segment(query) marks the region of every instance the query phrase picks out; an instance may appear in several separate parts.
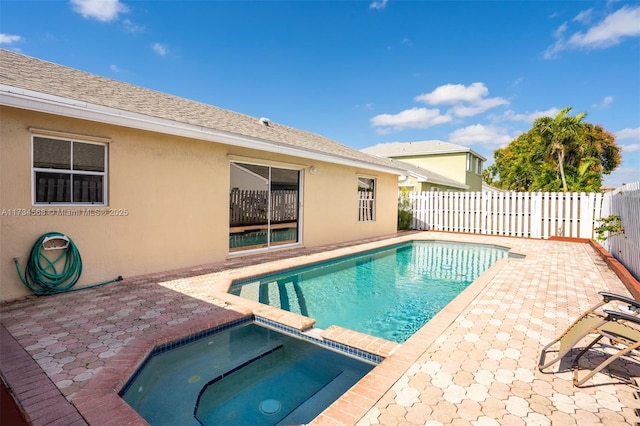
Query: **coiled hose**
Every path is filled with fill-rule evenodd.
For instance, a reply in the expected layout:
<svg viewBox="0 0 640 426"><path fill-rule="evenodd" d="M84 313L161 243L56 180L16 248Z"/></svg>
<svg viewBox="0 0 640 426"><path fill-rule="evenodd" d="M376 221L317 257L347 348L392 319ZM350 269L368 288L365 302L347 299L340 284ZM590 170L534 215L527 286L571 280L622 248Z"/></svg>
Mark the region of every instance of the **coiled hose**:
<svg viewBox="0 0 640 426"><path fill-rule="evenodd" d="M71 238L58 232L50 232L43 235L34 243L24 270L24 274L20 271L19 258L14 258L15 265L22 283L36 295L49 295L83 289L91 288L122 280L121 276L115 279L76 289L72 289L80 277L83 267L80 254L75 244ZM69 241L65 248L55 249L60 252L54 259L50 259L42 250L46 250L44 243L57 238ZM61 269L59 264L64 258Z"/></svg>

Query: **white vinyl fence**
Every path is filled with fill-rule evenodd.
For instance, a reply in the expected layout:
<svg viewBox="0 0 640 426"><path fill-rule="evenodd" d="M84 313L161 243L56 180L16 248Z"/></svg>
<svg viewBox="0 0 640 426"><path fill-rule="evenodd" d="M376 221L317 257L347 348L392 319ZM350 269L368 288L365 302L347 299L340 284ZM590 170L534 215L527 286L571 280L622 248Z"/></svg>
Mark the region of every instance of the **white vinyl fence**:
<svg viewBox="0 0 640 426"><path fill-rule="evenodd" d="M413 228L418 229L538 238L548 238L552 236L562 236L582 238L592 238L593 234L594 221L602 216L603 193L546 193L500 192L414 192L409 194L413 216Z"/></svg>
<svg viewBox="0 0 640 426"><path fill-rule="evenodd" d="M375 207L374 198L374 193L371 191L358 191L358 221L370 221L374 220L374 205Z"/></svg>
<svg viewBox="0 0 640 426"><path fill-rule="evenodd" d="M603 212L603 217L614 215L620 217L620 221L624 230L623 234L611 236L600 244L606 249L619 261L623 264L636 279L640 280L640 182L625 185L608 194L604 201Z"/></svg>
<svg viewBox="0 0 640 426"><path fill-rule="evenodd" d="M230 226L237 226L250 225L267 223L268 219L267 216L270 209L271 215L269 219L272 223L279 222L296 221L298 214L298 191L292 190L277 190L273 191L261 190L234 190L230 192Z"/></svg>
<svg viewBox="0 0 640 426"><path fill-rule="evenodd" d="M553 236L559 236L590 239L595 238L594 228L600 225L599 219L612 215L619 215L625 234L611 236L601 244L637 278L640 276L640 181L606 193L563 193L483 192L409 192L410 207L413 215L412 229L431 230L546 239Z"/></svg>

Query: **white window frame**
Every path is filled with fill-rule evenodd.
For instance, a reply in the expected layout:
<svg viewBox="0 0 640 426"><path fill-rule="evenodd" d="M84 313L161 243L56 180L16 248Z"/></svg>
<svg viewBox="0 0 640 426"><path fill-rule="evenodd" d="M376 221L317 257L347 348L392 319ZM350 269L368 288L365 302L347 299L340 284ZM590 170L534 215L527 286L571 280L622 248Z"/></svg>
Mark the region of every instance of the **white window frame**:
<svg viewBox="0 0 640 426"><path fill-rule="evenodd" d="M31 152L32 206L108 206L108 201L107 197L108 191L108 143L105 142L86 140L90 138L77 138L67 134L59 135L55 132L44 132L40 133L33 133L31 136ZM37 172L64 174L71 176L70 182L71 188L70 190L73 197L73 175L80 175L102 176L103 183L102 188L102 202L75 202L72 200L69 202L37 202ZM41 138L65 141L70 143L71 152L69 169L58 169L34 167L34 147L36 138ZM98 145L104 147L104 171L100 172L76 170L73 170L73 143L79 143L93 145Z"/></svg>
<svg viewBox="0 0 640 426"><path fill-rule="evenodd" d="M260 159L237 155L229 154L227 156L229 160L229 177L231 168L235 164L249 164L266 167L270 168L268 185L271 192L271 169L276 168L295 171L299 172L298 189L298 219L297 223L298 241L284 244L272 244L269 239L267 247L231 250L227 251L229 256L246 255L247 253L260 252L301 245L303 242L302 234L304 213L303 215L304 184L305 170L306 166L292 163ZM271 196L268 199L268 208L271 212ZM229 220L227 220L227 226L229 226Z"/></svg>
<svg viewBox="0 0 640 426"><path fill-rule="evenodd" d="M376 220L376 216L377 182L377 178L373 176L361 175L357 175L358 187L357 195L358 207L358 222L373 222ZM371 190L372 198L361 198L361 192L365 192L359 190L359 181L362 177L364 179L369 179L373 180L373 192ZM366 213L370 212L370 214Z"/></svg>

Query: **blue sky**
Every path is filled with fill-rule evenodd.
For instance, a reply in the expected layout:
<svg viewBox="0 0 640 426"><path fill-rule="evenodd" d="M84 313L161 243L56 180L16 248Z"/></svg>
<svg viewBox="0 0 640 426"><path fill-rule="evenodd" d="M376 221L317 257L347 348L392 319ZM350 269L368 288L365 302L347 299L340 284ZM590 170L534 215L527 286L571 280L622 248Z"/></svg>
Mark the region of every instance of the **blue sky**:
<svg viewBox="0 0 640 426"><path fill-rule="evenodd" d="M555 115L562 107L573 106L572 114L587 111L586 121L601 125L616 136L623 153L623 163L604 183L612 186L640 180L640 2L636 1L309 1L140 1L120 0L12 1L0 0L0 47L89 72L251 115L319 134L358 149L386 142L403 142L437 139L471 147L492 162L493 152L530 128L535 117Z"/></svg>

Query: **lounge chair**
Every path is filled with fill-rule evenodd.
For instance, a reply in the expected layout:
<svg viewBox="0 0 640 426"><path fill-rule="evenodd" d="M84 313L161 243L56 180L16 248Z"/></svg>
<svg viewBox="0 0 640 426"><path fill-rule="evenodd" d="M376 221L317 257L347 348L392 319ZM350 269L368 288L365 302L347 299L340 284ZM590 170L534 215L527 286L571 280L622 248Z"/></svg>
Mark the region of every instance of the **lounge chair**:
<svg viewBox="0 0 640 426"><path fill-rule="evenodd" d="M582 339L591 334L599 334L598 329L611 322L606 313L597 310L603 306L615 301L622 302L628 305L628 308L630 312L640 313L640 301L628 297L606 292L597 293L602 297L601 301L596 304L580 315L562 334L547 345L542 349L538 366L539 370L542 371L560 360L579 343ZM556 357L550 360L545 363L547 351L559 341L559 346Z"/></svg>
<svg viewBox="0 0 640 426"><path fill-rule="evenodd" d="M640 317L617 311L605 310L606 316L594 330L597 335L576 357L574 361L574 372L573 381L574 385L578 387L604 368L617 359L640 347ZM580 380L578 374L579 370L578 365L579 359L591 348L603 338L610 338L617 351L591 370L592 371Z"/></svg>

